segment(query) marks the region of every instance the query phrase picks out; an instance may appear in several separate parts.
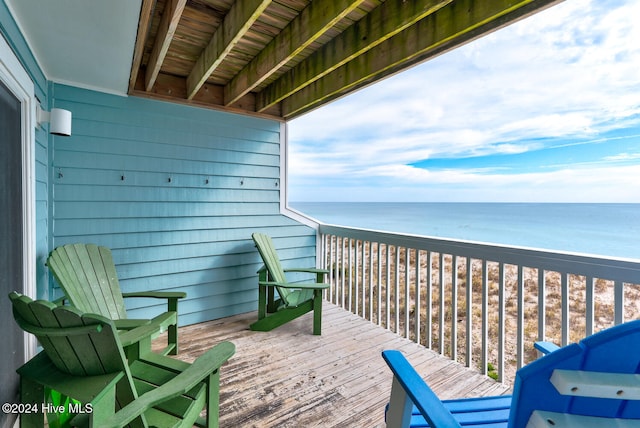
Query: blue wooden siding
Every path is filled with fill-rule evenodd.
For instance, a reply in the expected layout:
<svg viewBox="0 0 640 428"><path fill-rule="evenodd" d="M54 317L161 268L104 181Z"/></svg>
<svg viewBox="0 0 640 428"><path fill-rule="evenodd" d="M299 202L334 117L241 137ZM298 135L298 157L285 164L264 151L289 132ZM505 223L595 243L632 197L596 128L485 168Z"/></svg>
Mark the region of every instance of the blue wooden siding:
<svg viewBox="0 0 640 428"><path fill-rule="evenodd" d="M35 146L35 161L36 233L36 251L37 263L36 267L37 297L48 299L48 273L44 265L49 250L48 231L49 206L48 201L48 158L49 136L43 129L38 128L35 135L36 139ZM34 56L9 11L3 0L0 3L0 32L21 62L34 84L35 95L46 110L48 104L48 83Z"/></svg>
<svg viewBox="0 0 640 428"><path fill-rule="evenodd" d="M180 304L180 323L184 325L254 310L257 306L256 270L261 264L250 237L252 231L271 233L287 265L315 266L315 231L280 214L280 122L132 97L121 97L55 84L50 95L52 104L73 111L72 137L53 137L51 157L52 247L73 242L91 242L112 248L124 291L153 290L178 290L187 292L188 298ZM159 309L153 301L139 299L130 304L133 318L145 316Z"/></svg>

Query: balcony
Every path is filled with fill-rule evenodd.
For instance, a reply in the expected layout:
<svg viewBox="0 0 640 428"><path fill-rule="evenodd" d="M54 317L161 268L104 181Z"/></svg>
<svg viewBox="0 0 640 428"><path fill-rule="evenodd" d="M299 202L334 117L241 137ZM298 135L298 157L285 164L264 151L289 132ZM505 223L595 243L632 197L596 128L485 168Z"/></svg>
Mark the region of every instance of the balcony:
<svg viewBox="0 0 640 428"><path fill-rule="evenodd" d="M383 349L400 349L442 397L451 397L504 394L509 387L393 333L331 303L323 302L323 336L312 336L312 313L307 314L268 333L250 331L247 326L257 318L257 312L248 313L180 328L181 349L179 358L190 361L218 342L228 340L236 344L236 353L221 370L220 411L220 426L227 427L384 427L384 408L389 399L392 376L380 354Z"/></svg>
<svg viewBox="0 0 640 428"><path fill-rule="evenodd" d="M549 340L559 344L569 343L612 325L637 317L640 310L640 265L637 261L399 234L320 224L319 231L320 264L330 269L329 284L323 309L323 336L312 336L311 313L268 333L252 332L247 328L257 315L253 312L181 328L182 347L180 358L191 360L213 344L223 340L236 343L237 353L222 370L221 401L221 426L384 426L384 407L390 395L391 375L380 356L383 349L400 349L441 398L508 394L516 369L537 357L532 345L535 340Z"/></svg>

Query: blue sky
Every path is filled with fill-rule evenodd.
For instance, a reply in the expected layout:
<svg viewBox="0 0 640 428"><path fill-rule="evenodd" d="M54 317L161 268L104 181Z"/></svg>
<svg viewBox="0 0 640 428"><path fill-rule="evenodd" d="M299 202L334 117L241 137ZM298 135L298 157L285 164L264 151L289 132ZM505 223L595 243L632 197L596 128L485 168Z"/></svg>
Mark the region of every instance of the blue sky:
<svg viewBox="0 0 640 428"><path fill-rule="evenodd" d="M567 0L561 4L339 100L289 123L289 201L388 201L445 202L449 201L510 202L640 202L640 22L640 0Z"/></svg>

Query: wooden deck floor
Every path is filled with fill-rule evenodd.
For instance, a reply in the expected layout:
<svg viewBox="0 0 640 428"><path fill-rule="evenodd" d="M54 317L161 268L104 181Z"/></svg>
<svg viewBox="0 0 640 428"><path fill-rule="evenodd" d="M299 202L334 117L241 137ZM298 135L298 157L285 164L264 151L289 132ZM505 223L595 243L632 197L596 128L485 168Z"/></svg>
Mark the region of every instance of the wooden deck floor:
<svg viewBox="0 0 640 428"><path fill-rule="evenodd" d="M400 349L441 398L503 394L508 391L506 387L469 369L329 303L325 302L323 310L323 333L321 337L312 335L312 317L310 313L271 332L252 332L247 327L258 317L255 312L185 327L180 330L180 359L191 361L219 341L228 340L236 344L236 353L221 370L220 421L222 427L384 427L384 406L388 402L392 377L388 368L380 356L383 349Z"/></svg>

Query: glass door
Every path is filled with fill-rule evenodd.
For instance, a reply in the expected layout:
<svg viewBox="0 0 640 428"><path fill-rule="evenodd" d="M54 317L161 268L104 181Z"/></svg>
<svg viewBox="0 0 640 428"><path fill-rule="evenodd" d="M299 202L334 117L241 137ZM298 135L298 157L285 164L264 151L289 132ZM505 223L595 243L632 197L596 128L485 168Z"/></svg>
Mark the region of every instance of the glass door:
<svg viewBox="0 0 640 428"><path fill-rule="evenodd" d="M0 351L0 403L17 403L18 391L18 376L14 370L25 362L25 351L24 335L13 320L11 307L7 296L10 291L23 291L24 278L23 259L24 255L23 242L23 223L22 144L21 125L22 104L0 79L0 325L3 331L2 345ZM2 413L0 415L0 426L8 426L16 416Z"/></svg>

